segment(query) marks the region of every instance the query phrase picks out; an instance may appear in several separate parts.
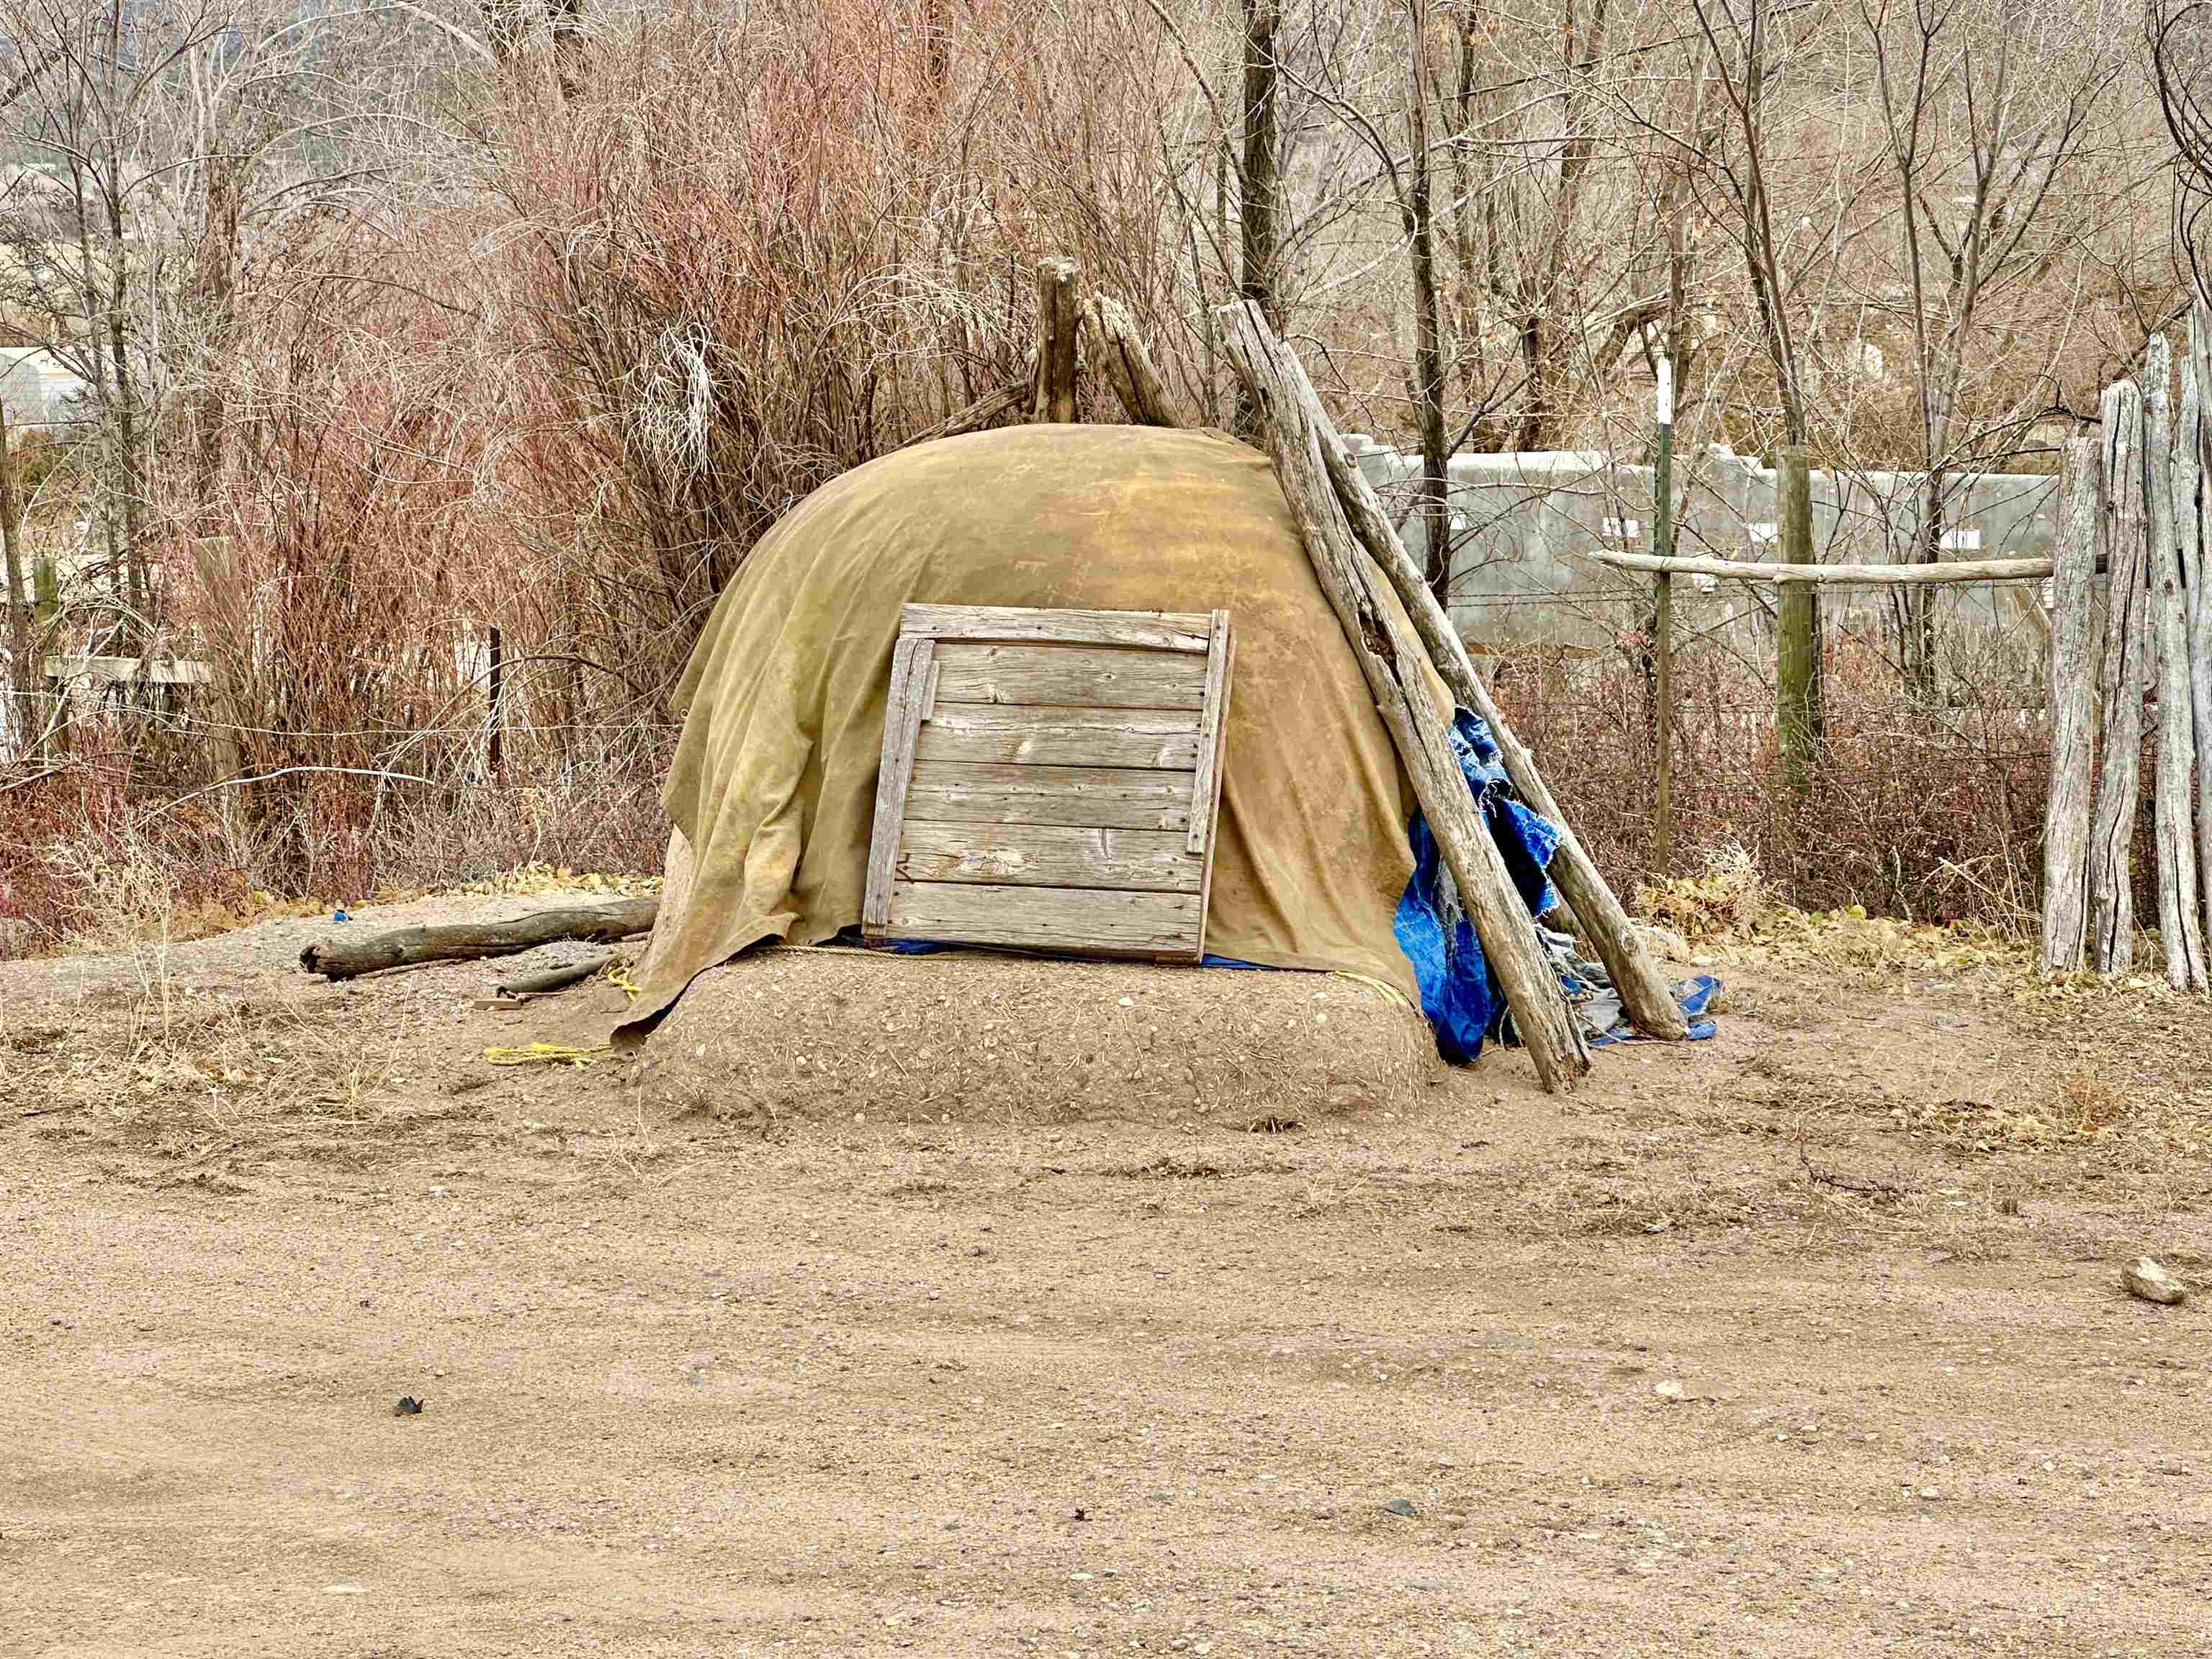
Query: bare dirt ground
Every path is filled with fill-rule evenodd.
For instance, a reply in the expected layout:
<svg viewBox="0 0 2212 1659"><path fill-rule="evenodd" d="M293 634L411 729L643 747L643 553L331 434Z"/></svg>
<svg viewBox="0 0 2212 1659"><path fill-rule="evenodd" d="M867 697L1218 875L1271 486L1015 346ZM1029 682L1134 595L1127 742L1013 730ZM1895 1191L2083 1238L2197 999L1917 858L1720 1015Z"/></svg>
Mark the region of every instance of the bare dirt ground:
<svg viewBox="0 0 2212 1659"><path fill-rule="evenodd" d="M291 966L315 924L286 921L138 959L0 964L0 1652L43 1655L1006 1654L2201 1655L2212 1649L2212 1022L2203 1006L2124 991L2047 999L1983 966L1844 966L1748 948L1723 963L1732 1001L1711 1044L1609 1050L1582 1095L1546 1099L1521 1056L1492 1054L1407 1114L1328 1109L1264 1133L1134 1100L1094 1100L1066 1122L731 1122L654 1103L629 1062L494 1069L480 1051L545 1034L556 1015L477 1012L490 969L446 965L330 988ZM2148 1249L2202 1289L2172 1310L2128 1300L2116 1270Z"/></svg>

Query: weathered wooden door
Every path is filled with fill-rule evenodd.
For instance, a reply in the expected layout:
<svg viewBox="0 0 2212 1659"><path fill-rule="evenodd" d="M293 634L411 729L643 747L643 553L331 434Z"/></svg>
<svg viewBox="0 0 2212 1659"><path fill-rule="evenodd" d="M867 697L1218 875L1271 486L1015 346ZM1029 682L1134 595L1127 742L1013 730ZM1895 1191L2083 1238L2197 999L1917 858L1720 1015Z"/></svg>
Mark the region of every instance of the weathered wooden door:
<svg viewBox="0 0 2212 1659"><path fill-rule="evenodd" d="M1194 960L1202 956L1233 653L1229 612L1179 614L908 605L896 648L865 897L864 933L872 941L929 940L1103 955Z"/></svg>

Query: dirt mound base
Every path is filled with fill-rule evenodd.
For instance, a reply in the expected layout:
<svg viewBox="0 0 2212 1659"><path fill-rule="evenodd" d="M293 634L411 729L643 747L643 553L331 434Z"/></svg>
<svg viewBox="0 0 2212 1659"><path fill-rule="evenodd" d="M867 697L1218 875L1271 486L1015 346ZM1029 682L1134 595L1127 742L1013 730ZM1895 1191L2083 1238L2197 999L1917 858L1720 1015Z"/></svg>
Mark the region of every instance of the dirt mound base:
<svg viewBox="0 0 2212 1659"><path fill-rule="evenodd" d="M906 956L856 949L768 949L700 975L647 1042L647 1092L665 1104L726 1118L762 1120L860 1113L872 1121L1070 1121L1100 1119L1227 1122L1411 1105L1424 1086L1444 1074L1425 1022L1393 992L1340 975L1035 959L963 951Z"/></svg>

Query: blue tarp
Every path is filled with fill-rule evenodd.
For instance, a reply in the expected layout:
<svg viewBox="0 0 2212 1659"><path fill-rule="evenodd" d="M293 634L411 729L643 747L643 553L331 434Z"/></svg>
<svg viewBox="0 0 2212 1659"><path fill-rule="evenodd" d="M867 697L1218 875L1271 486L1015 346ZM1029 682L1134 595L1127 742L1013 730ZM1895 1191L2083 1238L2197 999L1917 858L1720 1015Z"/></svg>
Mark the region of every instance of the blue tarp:
<svg viewBox="0 0 2212 1659"><path fill-rule="evenodd" d="M1395 939L1414 970L1423 1012L1433 1030L1440 1054L1453 1064L1471 1064L1486 1040L1515 1041L1504 994L1491 970L1468 919L1445 901L1449 882L1435 838L1418 808L1407 828L1416 867L1393 918ZM1478 715L1462 708L1455 713L1451 742L1464 776L1532 919L1547 914L1560 902L1546 872L1563 836L1560 828L1516 799L1488 726ZM1572 938L1539 927L1541 942L1593 1047L1638 1038L1625 1018L1603 966L1576 956ZM1717 1028L1701 1016L1721 987L1711 975L1699 975L1672 987L1696 1041L1710 1037ZM947 948L933 942L900 941L892 949L918 954ZM1208 954L1205 965L1252 969L1259 964ZM860 944L859 929L848 928L840 942ZM1447 927L1446 909L1455 911Z"/></svg>
<svg viewBox="0 0 2212 1659"><path fill-rule="evenodd" d="M1506 1000L1464 912L1448 901L1450 883L1432 832L1417 808L1407 830L1416 866L1394 917L1395 937L1414 969L1422 1003L1443 1057L1455 1064L1472 1063L1486 1038L1511 1039ZM1462 708L1455 712L1451 741L1463 775L1530 916L1542 916L1559 902L1546 872L1563 836L1560 828L1516 799L1492 734L1481 718ZM1629 1040L1637 1035L1623 1018L1602 966L1576 957L1571 939L1542 929L1547 950L1569 1000L1577 1006L1593 1044ZM1713 1035L1713 1022L1698 1018L1720 988L1711 976L1700 976L1674 987L1697 1040Z"/></svg>

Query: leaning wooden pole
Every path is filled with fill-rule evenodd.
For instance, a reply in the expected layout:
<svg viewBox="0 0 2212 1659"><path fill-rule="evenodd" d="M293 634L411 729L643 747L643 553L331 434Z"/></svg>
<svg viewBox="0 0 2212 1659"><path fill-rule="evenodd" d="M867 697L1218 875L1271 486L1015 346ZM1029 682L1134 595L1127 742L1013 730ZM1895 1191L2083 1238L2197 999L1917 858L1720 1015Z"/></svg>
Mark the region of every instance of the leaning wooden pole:
<svg viewBox="0 0 2212 1659"><path fill-rule="evenodd" d="M2163 334L2153 334L2146 345L2145 441L2149 507L2151 623L2155 634L2155 678L2158 720L2154 794L2154 848L2166 977L2175 988L2203 991L2207 982L2191 788L2196 746L2191 693L2185 589L2172 429L2168 416L2171 349ZM2185 390L2181 414L2188 445L2194 447L2202 412L2194 380L2185 362ZM2194 500L2187 513L2189 538L2196 538Z"/></svg>
<svg viewBox="0 0 2212 1659"><path fill-rule="evenodd" d="M2104 495L2100 532L2109 567L2107 617L2102 672L2104 756L2089 850L2088 959L2100 975L2124 974L2132 965L2133 933L2131 851L2136 812L2148 599L2142 394L2133 382L2123 381L2106 389L2101 403Z"/></svg>
<svg viewBox="0 0 2212 1659"><path fill-rule="evenodd" d="M2079 971L2083 964L2087 917L2087 864L2095 733L2092 680L2092 590L2096 561L2100 501L2100 445L2095 438L2075 438L2067 444L2065 484L2067 507L2056 557L2048 692L2053 713L2051 773L2046 810L2041 970L2060 976Z"/></svg>
<svg viewBox="0 0 2212 1659"><path fill-rule="evenodd" d="M1549 872L1607 969L1628 1018L1640 1030L1670 1041L1687 1037L1687 1024L1637 927L1589 857L1539 771L1533 755L1513 732L1474 668L1465 644L1397 534L1376 491L1345 450L1339 435L1317 403L1313 413L1334 490L1358 541L1387 575L1452 696L1488 724L1509 776L1526 805L1561 828L1562 838Z"/></svg>
<svg viewBox="0 0 2212 1659"><path fill-rule="evenodd" d="M1503 987L1518 1033L1547 1091L1569 1091L1588 1071L1590 1059L1580 1026L1540 947L1535 928L1463 779L1449 743L1447 713L1438 709L1424 673L1422 646L1397 607L1387 601L1381 574L1366 556L1331 482L1327 459L1327 418L1301 365L1248 300L1228 308L1230 350L1259 415L1261 434L1317 578L1336 614L1401 759L1486 955Z"/></svg>
<svg viewBox="0 0 2212 1659"><path fill-rule="evenodd" d="M1111 385L1133 424L1167 428L1187 428L1194 424L1168 388L1123 305L1109 295L1093 293L1081 307L1085 339L1091 368Z"/></svg>

